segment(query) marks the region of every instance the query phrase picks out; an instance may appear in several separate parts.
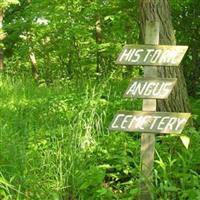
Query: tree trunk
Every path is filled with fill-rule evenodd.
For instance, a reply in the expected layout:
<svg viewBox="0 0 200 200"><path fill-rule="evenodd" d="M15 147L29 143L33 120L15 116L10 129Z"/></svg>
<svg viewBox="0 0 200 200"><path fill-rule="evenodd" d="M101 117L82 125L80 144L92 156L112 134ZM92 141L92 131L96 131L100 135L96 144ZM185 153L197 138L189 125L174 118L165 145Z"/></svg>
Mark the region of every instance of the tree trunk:
<svg viewBox="0 0 200 200"><path fill-rule="evenodd" d="M4 70L3 69L3 50L4 49L0 48L0 71Z"/></svg>
<svg viewBox="0 0 200 200"><path fill-rule="evenodd" d="M97 19L95 27L96 31L96 42L97 46L96 57L96 69L97 77L101 72L101 59L102 61L101 57L101 54L99 50L99 46L97 45L101 44L102 40L102 34L101 21L99 16L98 19Z"/></svg>
<svg viewBox="0 0 200 200"><path fill-rule="evenodd" d="M30 50L29 51L29 55L31 66L32 73L33 79L36 81L34 82L38 82L39 75L38 70L37 63L34 52Z"/></svg>
<svg viewBox="0 0 200 200"><path fill-rule="evenodd" d="M5 34L4 36L3 32L0 32L0 71L4 70L3 69L3 48L2 39L3 41ZM4 15L3 10L0 10L0 31L2 31L3 23L3 19Z"/></svg>
<svg viewBox="0 0 200 200"><path fill-rule="evenodd" d="M158 21L160 25L159 42L160 45L176 45L175 32L173 28L169 4L169 0L140 0L140 25L142 37L144 42L144 37L146 21ZM162 111L171 112L190 112L190 106L187 91L185 80L183 73L182 67L180 66L178 67L158 67L158 77L169 78L178 78L177 83L167 100L157 100L158 110Z"/></svg>

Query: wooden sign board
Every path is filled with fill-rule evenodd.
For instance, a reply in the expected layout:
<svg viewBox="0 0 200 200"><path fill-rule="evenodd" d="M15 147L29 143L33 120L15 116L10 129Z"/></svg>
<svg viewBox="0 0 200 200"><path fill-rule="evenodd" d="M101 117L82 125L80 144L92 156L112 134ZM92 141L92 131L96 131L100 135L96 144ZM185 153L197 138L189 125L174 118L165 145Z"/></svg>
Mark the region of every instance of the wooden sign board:
<svg viewBox="0 0 200 200"><path fill-rule="evenodd" d="M151 133L181 133L185 125L191 114L189 113L179 113L157 112L149 112L135 111L131 112L123 111L125 112L120 112L116 114L110 125L109 130L122 131L134 132Z"/></svg>
<svg viewBox="0 0 200 200"><path fill-rule="evenodd" d="M156 78L135 78L129 86L124 95L124 97L144 98L159 99L165 99L168 97L172 90L177 80L177 79Z"/></svg>
<svg viewBox="0 0 200 200"><path fill-rule="evenodd" d="M118 58L116 62L116 64L129 65L135 65L154 66L178 66L180 63L182 59L188 48L188 46L176 46L156 45L125 45L123 49Z"/></svg>

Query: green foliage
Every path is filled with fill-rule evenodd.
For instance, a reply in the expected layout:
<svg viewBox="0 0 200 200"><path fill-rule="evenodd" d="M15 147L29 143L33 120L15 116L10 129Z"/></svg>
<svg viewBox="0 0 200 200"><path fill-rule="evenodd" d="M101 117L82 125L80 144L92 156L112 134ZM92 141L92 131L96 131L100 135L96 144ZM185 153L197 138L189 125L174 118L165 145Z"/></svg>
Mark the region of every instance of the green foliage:
<svg viewBox="0 0 200 200"><path fill-rule="evenodd" d="M105 136L101 139L100 139L99 143L91 154L97 158L96 162L100 168L105 169L106 173L104 181L104 185L108 188L112 189L116 197L112 199L117 199L117 195L121 199L129 199L136 198L138 194L139 178L139 157L135 156L139 151L139 143L137 142L138 136L135 137L122 133L115 135L113 134Z"/></svg>
<svg viewBox="0 0 200 200"><path fill-rule="evenodd" d="M123 100L121 92L129 85L127 80L114 81L118 73L113 75L111 79L106 79L98 84L93 80L78 81L58 82L50 87L43 85L39 87L30 80L24 81L1 78L0 87L0 144L1 148L0 155L0 165L1 177L0 181L1 195L8 199L96 199L137 199L139 192L140 134L114 133L109 133L107 129L113 115L119 108L141 110L141 101ZM186 129L183 134L190 137L190 145L188 149L184 148L178 136L157 136L155 165L154 174L155 180L152 187L152 191L156 199L198 199L200 182L199 167L199 156L200 152L199 143L199 132L194 129Z"/></svg>
<svg viewBox="0 0 200 200"><path fill-rule="evenodd" d="M1 173L0 176L0 199L3 200L11 199L12 195L11 194L11 190L12 190L16 191L15 190L14 186L9 183Z"/></svg>
<svg viewBox="0 0 200 200"><path fill-rule="evenodd" d="M116 110L141 110L141 100L126 100L121 96L127 87L131 77L141 76L142 72L140 67L129 68L125 66L117 67L114 62L124 43L137 43L139 36L137 2L132 0L95 1L85 0L63 1L36 0L32 1L22 0L18 3L13 0L8 1L2 0L0 4L0 9L6 10L4 20L4 30L7 34L4 43L4 60L5 64L4 75L0 75L0 199L32 200L41 199L63 200L74 199L80 200L117 199L129 200L138 198L140 178L140 134L110 133L107 128ZM182 143L179 136L157 136L154 174L155 180L150 188L155 199L166 200L170 199L191 200L199 199L200 183L199 157L200 123L200 101L195 99L199 94L199 54L197 54L199 46L199 1L184 0L172 1L174 21L177 37L177 44L190 45L188 55L183 62L189 93L195 98L191 99L194 123L194 127L186 129L182 136ZM32 79L33 67L29 57L32 52L35 56L39 77L35 84ZM101 35L97 34L97 22L100 22Z"/></svg>
<svg viewBox="0 0 200 200"><path fill-rule="evenodd" d="M200 123L200 108L199 110L200 106L200 101L199 99L195 100L194 98L191 98L192 111L193 115L193 119L194 127L196 127L199 131Z"/></svg>
<svg viewBox="0 0 200 200"><path fill-rule="evenodd" d="M198 98L200 94L200 78L199 80L200 74L199 66L200 64L200 56L198 52L199 52L200 40L199 41L200 33L200 29L199 22L200 12L199 1L197 0L185 0L187 1L175 0L177 1L172 1L172 13L174 18L173 22L174 28L176 32L177 44L189 45L189 49L185 58L181 63L183 66L184 74L186 78L187 85L189 94L194 97Z"/></svg>
<svg viewBox="0 0 200 200"><path fill-rule="evenodd" d="M18 4L20 2L17 0L1 0L0 5L0 9L3 10L7 9L10 5L14 4Z"/></svg>
<svg viewBox="0 0 200 200"><path fill-rule="evenodd" d="M52 82L56 79L77 77L84 76L96 76L97 66L99 63L100 69L97 75L107 76L114 68L114 61L121 45L125 42L132 42L137 40L138 34L137 22L131 18L136 18L136 14L133 10L135 4L129 2L125 3L116 1L111 2L106 0L103 3L98 1L88 2L81 0L75 1L72 3L68 1L57 1L53 3L47 0L43 1L21 1L21 4L11 8L7 12L5 18L5 29L8 36L4 42L5 46L5 54L8 60L6 60L7 66L7 71L10 75L31 76L31 68L29 58L30 51L35 54L39 71L40 79L44 79L47 83ZM101 42L98 44L96 40L97 35L95 24L99 18L102 31L101 36ZM97 63L97 51L100 57ZM131 14L128 17L127 13Z"/></svg>
<svg viewBox="0 0 200 200"><path fill-rule="evenodd" d="M110 98L116 97L116 89L109 86L108 82L94 86L89 83L84 84L80 83L66 83L64 87L56 87L48 88L45 86L38 87L29 80L25 83L18 81L13 81L2 79L0 88L1 92L0 96L1 100L0 127L0 144L1 148L0 165L1 171L7 180L12 179L12 184L20 188L20 194L14 190L11 195L14 198L19 195L28 199L52 199L54 196L71 198L70 196L83 199L88 196L94 195L92 199L113 197L112 188L103 187L106 170L96 164L95 153L98 144L98 140L105 134L109 121L107 118L108 109L111 104ZM122 107L130 106L128 101L124 101ZM118 91L118 98L122 95Z"/></svg>
<svg viewBox="0 0 200 200"><path fill-rule="evenodd" d="M179 137L167 137L161 139L160 143L157 143L156 149L160 151L157 153L157 157L155 162L156 164L154 172L155 174L155 187L154 191L157 195L157 199L182 199L180 200L187 199L199 199L199 195L200 187L199 188L200 176L198 167L199 163L198 154L200 153L200 149L197 144L199 139L199 133L194 129L188 129L184 131L190 136L191 143L188 149L184 148L179 141Z"/></svg>

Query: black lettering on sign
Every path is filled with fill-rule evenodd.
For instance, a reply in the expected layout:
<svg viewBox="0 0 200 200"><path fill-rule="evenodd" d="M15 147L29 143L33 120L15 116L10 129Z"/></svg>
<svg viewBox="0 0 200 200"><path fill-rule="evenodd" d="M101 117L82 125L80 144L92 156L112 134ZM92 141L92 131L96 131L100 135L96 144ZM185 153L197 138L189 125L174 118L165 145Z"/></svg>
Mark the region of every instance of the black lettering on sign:
<svg viewBox="0 0 200 200"><path fill-rule="evenodd" d="M180 63L182 59L188 48L188 46L176 46L156 45L126 45L123 49L118 58L116 62L116 64L130 65L144 65L149 66L147 65L154 66L178 66Z"/></svg>
<svg viewBox="0 0 200 200"><path fill-rule="evenodd" d="M121 131L149 133L181 133L185 125L191 114L189 113L179 113L157 112L145 112L136 111L132 112L119 112L113 119L109 128L111 130Z"/></svg>
<svg viewBox="0 0 200 200"><path fill-rule="evenodd" d="M177 79L164 79L155 78L157 79L151 78L135 78L129 86L124 95L125 97L144 98L162 99L166 99L168 97L172 90L175 84Z"/></svg>

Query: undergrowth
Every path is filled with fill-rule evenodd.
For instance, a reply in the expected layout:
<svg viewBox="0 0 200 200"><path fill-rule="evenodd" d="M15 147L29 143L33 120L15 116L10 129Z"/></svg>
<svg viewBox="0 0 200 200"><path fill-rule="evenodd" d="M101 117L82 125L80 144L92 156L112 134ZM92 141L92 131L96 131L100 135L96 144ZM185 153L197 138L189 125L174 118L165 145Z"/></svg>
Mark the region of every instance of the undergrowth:
<svg viewBox="0 0 200 200"><path fill-rule="evenodd" d="M141 100L125 100L122 95L128 84L126 80L115 81L111 79L94 84L94 80L75 81L69 80L64 83L58 83L48 87L44 85L39 86L29 80L13 80L1 77L0 84L0 200L7 200L71 200L122 199L126 200L137 199L139 192L140 134L126 133L110 133L107 128L114 114L119 110L141 110ZM189 199L193 200L200 199L200 148L199 143L200 137L197 125L196 129L192 128L185 129L185 133L190 139L190 145L188 149L184 148L178 136L157 136L154 175L154 182L152 188L152 193L156 199ZM195 119L198 119L199 114L196 110Z"/></svg>

